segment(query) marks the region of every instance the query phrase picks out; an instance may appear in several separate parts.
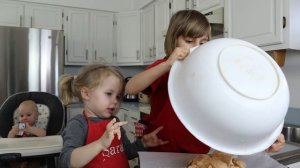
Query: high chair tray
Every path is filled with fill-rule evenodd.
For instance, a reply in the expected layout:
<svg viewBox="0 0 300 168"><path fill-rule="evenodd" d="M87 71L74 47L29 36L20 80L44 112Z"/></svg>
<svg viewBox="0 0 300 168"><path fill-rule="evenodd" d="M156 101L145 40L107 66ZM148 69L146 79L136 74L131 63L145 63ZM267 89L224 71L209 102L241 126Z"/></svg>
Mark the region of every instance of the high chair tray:
<svg viewBox="0 0 300 168"><path fill-rule="evenodd" d="M11 154L20 153L22 157L30 156L45 155L51 154L60 153L63 143L62 137L59 135L53 135L55 136L37 137L16 138L0 138L0 155L3 154Z"/></svg>

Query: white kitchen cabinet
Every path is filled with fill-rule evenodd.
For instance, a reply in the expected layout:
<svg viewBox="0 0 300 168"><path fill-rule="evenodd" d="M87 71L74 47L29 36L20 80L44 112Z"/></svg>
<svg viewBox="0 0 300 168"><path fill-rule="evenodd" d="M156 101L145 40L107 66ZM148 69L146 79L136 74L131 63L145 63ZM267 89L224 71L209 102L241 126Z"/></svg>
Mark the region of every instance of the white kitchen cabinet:
<svg viewBox="0 0 300 168"><path fill-rule="evenodd" d="M170 6L169 1L163 0L158 0L148 5L148 6L142 9L141 14L142 20L141 41L142 47L143 63L147 64L152 62L157 59L163 58L165 56L164 47L165 36L167 31L168 26L170 17Z"/></svg>
<svg viewBox="0 0 300 168"><path fill-rule="evenodd" d="M261 47L265 50L292 49L300 49L300 26L299 22L300 12L300 0L264 0L266 1L254 0L249 1L247 0L227 0L225 6L225 24L226 22L225 30L228 34L228 37L243 39Z"/></svg>
<svg viewBox="0 0 300 168"><path fill-rule="evenodd" d="M116 32L117 30L116 36L117 46L116 63L119 65L141 65L142 62L140 48L140 15L139 11L129 11L131 12L126 12L116 13L117 28Z"/></svg>
<svg viewBox="0 0 300 168"><path fill-rule="evenodd" d="M126 121L129 123L124 126L123 127L126 133L126 135L131 142L134 142L136 140L135 133L135 125L134 123L139 121L140 117L140 112L137 110L132 109L127 107L121 107L119 111L118 117L119 117L121 121L122 116L124 116L124 120L122 121ZM138 158L133 158L135 159L129 160L129 162L130 168L133 168L138 165Z"/></svg>
<svg viewBox="0 0 300 168"><path fill-rule="evenodd" d="M154 5L155 5L155 46L154 51L156 59L159 59L164 57L165 55L164 45L165 37L169 25L170 15L170 10L168 2L165 0L157 0Z"/></svg>
<svg viewBox="0 0 300 168"><path fill-rule="evenodd" d="M89 13L87 10L75 9L67 8L69 9L65 9L65 38L66 36L65 43L65 64L68 65L84 65L89 63L88 53L89 51Z"/></svg>
<svg viewBox="0 0 300 168"><path fill-rule="evenodd" d="M222 7L224 6L224 0L192 0L192 8L199 11L203 13L206 13Z"/></svg>
<svg viewBox="0 0 300 168"><path fill-rule="evenodd" d="M171 6L170 4L171 8L171 15L172 15L178 11L181 10L187 9L191 9L193 8L192 4L193 6L193 0L170 0L171 2Z"/></svg>
<svg viewBox="0 0 300 168"><path fill-rule="evenodd" d="M142 9L141 14L141 21L142 19L141 28L141 46L143 58L143 62L145 63L149 63L154 61L155 59L155 42L154 38L155 38L154 30L155 26L154 15L154 6L155 5L151 4L146 7Z"/></svg>
<svg viewBox="0 0 300 168"><path fill-rule="evenodd" d="M21 27L24 17L24 7L22 3L15 2L11 1L0 1L0 25L3 26L10 26Z"/></svg>
<svg viewBox="0 0 300 168"><path fill-rule="evenodd" d="M96 11L98 12L92 12L91 15L91 31L92 47L91 51L92 56L91 61L93 63L105 63L110 64L114 62L113 51L114 42L113 40L114 28L113 24L114 20L114 14L111 12L100 12Z"/></svg>
<svg viewBox="0 0 300 168"><path fill-rule="evenodd" d="M40 28L42 28L54 30L62 30L63 28L63 9L61 8L47 5L33 4L26 4L25 7L25 27Z"/></svg>
<svg viewBox="0 0 300 168"><path fill-rule="evenodd" d="M12 1L6 1L2 0L1 2L0 0L0 25L6 26L25 27L40 28L56 30L62 30L63 28L63 12L62 8L55 6L48 5L44 5L28 3Z"/></svg>
<svg viewBox="0 0 300 168"><path fill-rule="evenodd" d="M124 111L124 120L128 122L128 124L124 126L126 131L126 134L128 138L131 142L135 141L136 137L135 136L135 125L134 123L138 122L140 118L140 112L138 110L134 110L127 108L126 110L128 111Z"/></svg>
<svg viewBox="0 0 300 168"><path fill-rule="evenodd" d="M66 42L65 43L65 65L84 65L92 63L106 63L104 64L112 63L113 59L113 22L114 14L110 12L94 11L82 9L67 8L65 11L66 18L65 31Z"/></svg>
<svg viewBox="0 0 300 168"><path fill-rule="evenodd" d="M136 140L135 133L135 123L139 121L140 119L140 112L138 106L130 107L130 105L125 106L123 105L120 110L123 112L124 116L124 121L126 121L129 123L122 127L125 129L128 139L132 142ZM129 162L130 168L134 168L134 167L138 166L139 163L138 158L133 158L135 159L129 160Z"/></svg>
<svg viewBox="0 0 300 168"><path fill-rule="evenodd" d="M83 112L83 107L79 105L75 106L71 106L73 105L67 107L67 121L68 121L72 118L79 114L82 114Z"/></svg>
<svg viewBox="0 0 300 168"><path fill-rule="evenodd" d="M125 108L123 108L121 107L118 112L117 114L117 118L118 117L120 121L125 121L124 117L125 113L127 113L128 110Z"/></svg>

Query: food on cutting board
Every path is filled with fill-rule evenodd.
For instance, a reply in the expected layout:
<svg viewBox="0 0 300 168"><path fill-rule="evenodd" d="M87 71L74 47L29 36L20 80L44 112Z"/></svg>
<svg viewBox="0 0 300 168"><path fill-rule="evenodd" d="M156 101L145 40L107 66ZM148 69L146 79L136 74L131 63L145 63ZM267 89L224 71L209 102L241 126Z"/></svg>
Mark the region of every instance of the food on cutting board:
<svg viewBox="0 0 300 168"><path fill-rule="evenodd" d="M218 151L214 151L212 155L199 155L193 159L189 162L186 168L246 168L246 166L245 162L237 158L236 158L232 155L228 154Z"/></svg>

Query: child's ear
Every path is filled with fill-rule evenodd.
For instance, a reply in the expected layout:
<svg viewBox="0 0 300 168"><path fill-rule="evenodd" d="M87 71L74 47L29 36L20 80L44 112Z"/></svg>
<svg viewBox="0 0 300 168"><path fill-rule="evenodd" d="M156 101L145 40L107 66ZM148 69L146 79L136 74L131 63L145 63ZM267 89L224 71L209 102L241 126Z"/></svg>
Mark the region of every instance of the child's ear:
<svg viewBox="0 0 300 168"><path fill-rule="evenodd" d="M80 91L81 92L81 96L83 100L88 100L89 98L89 89L86 87L82 87Z"/></svg>

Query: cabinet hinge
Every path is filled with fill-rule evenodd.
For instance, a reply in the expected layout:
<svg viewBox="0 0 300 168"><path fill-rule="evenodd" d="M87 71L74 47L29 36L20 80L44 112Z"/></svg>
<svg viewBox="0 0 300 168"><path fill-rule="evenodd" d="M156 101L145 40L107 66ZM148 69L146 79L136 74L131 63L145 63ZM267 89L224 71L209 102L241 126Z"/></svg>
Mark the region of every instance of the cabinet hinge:
<svg viewBox="0 0 300 168"><path fill-rule="evenodd" d="M66 55L68 55L68 50L66 50Z"/></svg>
<svg viewBox="0 0 300 168"><path fill-rule="evenodd" d="M113 22L113 26L117 26L117 21L114 20Z"/></svg>
<svg viewBox="0 0 300 168"><path fill-rule="evenodd" d="M68 16L66 16L66 21L68 21Z"/></svg>
<svg viewBox="0 0 300 168"><path fill-rule="evenodd" d="M169 1L169 9L171 9L171 3Z"/></svg>
<svg viewBox="0 0 300 168"><path fill-rule="evenodd" d="M64 18L64 12L62 12L62 18Z"/></svg>

